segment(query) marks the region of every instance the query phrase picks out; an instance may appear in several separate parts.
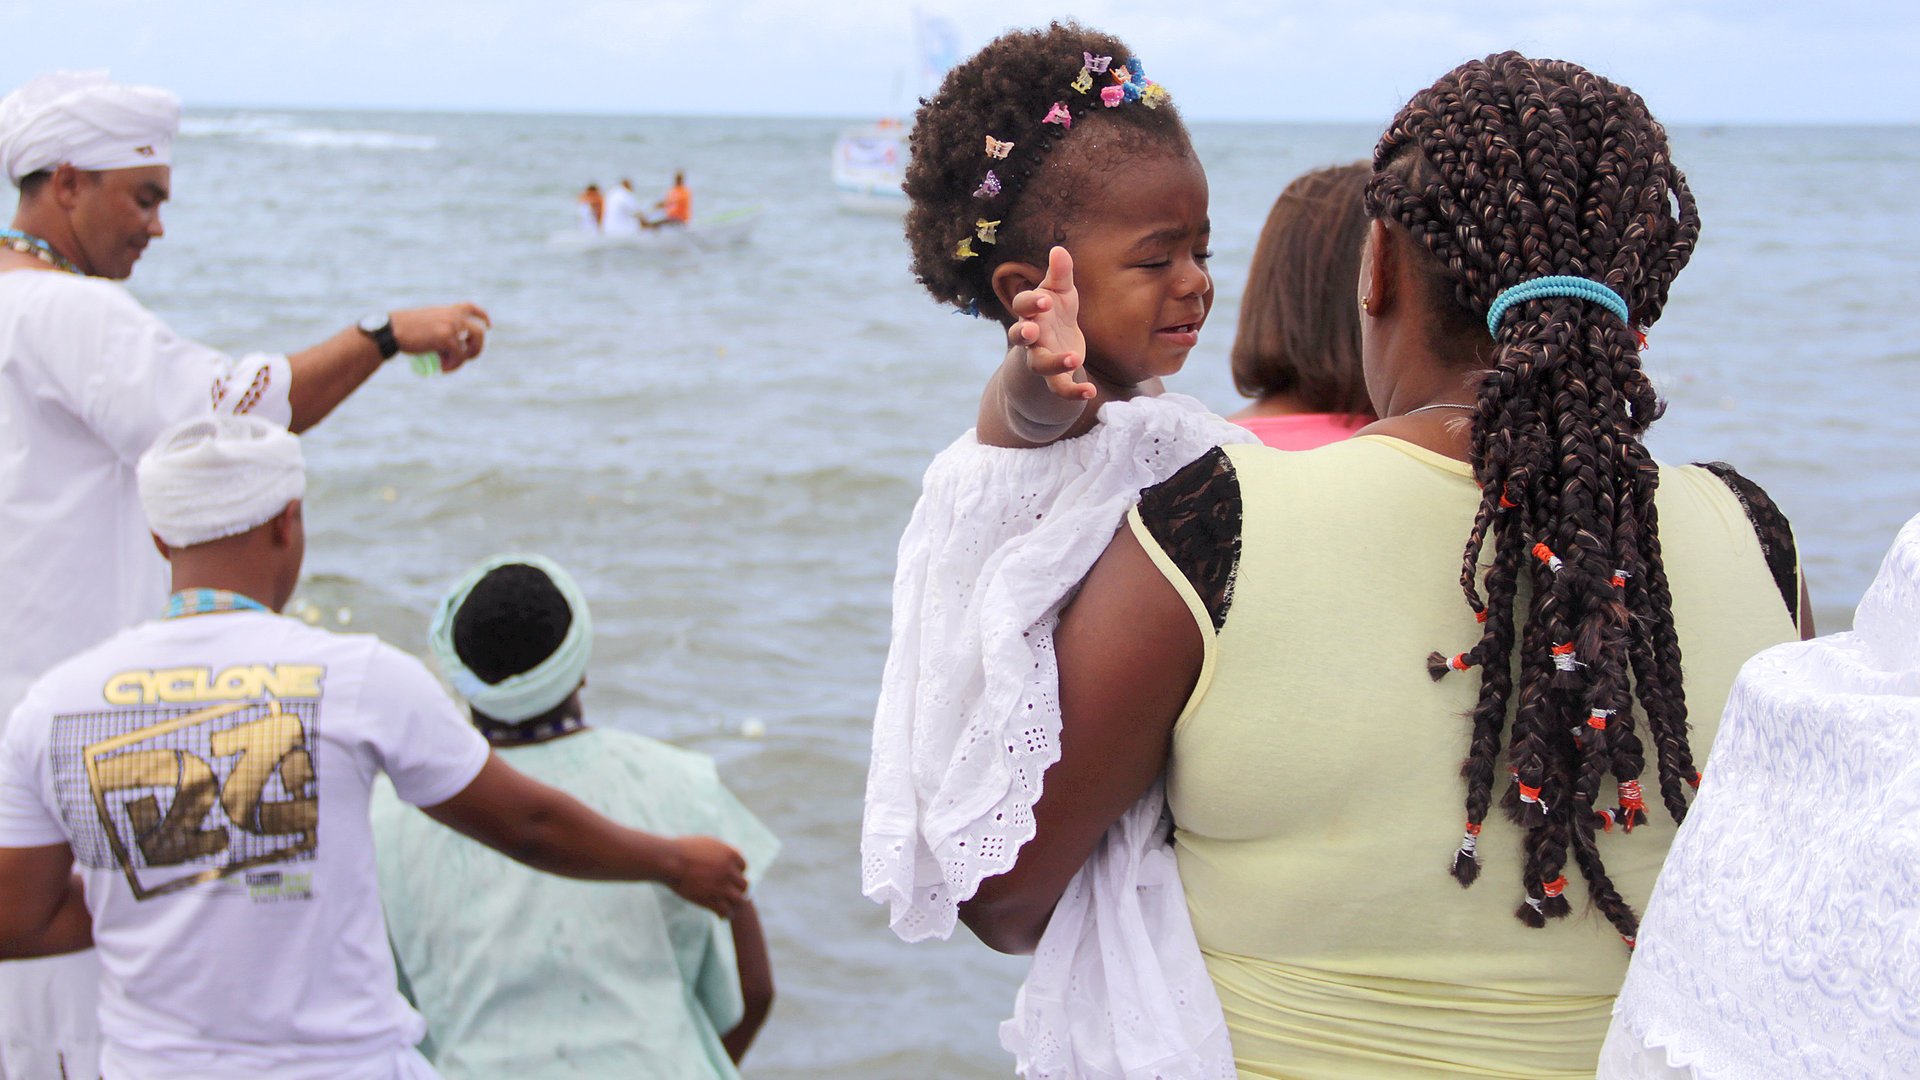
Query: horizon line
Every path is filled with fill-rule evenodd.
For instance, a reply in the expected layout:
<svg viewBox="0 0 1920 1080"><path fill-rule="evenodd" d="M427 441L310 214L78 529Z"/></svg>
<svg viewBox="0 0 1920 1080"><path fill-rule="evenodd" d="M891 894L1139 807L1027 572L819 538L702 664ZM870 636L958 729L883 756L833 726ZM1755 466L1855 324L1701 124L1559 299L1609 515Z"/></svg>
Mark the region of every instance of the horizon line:
<svg viewBox="0 0 1920 1080"><path fill-rule="evenodd" d="M870 123L885 119L908 119L902 115L813 112L782 112L710 111L664 112L582 107L514 107L491 105L458 106L454 105L297 104L198 102L185 104L188 113L201 109L226 111L347 112L471 116L509 116L620 119L765 120L811 120ZM1920 117L1906 120L1872 120L1851 118L1752 119L1698 119L1685 116L1661 120L1662 124L1695 127L1785 128L1798 127L1920 128ZM1230 117L1183 115L1188 122L1202 124L1385 125L1392 118L1320 117Z"/></svg>

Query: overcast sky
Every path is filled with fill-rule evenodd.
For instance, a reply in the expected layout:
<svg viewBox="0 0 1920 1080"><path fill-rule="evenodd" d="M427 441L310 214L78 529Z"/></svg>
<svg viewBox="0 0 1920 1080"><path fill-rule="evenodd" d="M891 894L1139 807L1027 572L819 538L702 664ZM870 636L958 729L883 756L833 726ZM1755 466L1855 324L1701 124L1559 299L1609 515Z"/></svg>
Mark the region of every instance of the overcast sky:
<svg viewBox="0 0 1920 1080"><path fill-rule="evenodd" d="M915 93L914 4L892 0L431 0L0 0L0 81L6 88L53 67L109 67L122 80L165 85L194 106L242 105L632 113L869 116L901 111ZM952 22L964 54L1005 28L1069 14L1127 40L1193 119L1385 121L1409 95L1461 60L1506 48L1572 59L1639 90L1660 117L1676 122L1920 122L1920 5L1906 0L1551 0L1247 2L1243 0L1092 0L1076 4L925 0L917 8Z"/></svg>

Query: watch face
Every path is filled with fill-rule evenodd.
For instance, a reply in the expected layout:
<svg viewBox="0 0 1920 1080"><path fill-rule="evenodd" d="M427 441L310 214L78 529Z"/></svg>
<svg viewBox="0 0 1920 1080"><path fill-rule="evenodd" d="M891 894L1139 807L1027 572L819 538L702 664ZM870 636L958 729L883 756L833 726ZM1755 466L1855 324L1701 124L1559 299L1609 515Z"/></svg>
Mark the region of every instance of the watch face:
<svg viewBox="0 0 1920 1080"><path fill-rule="evenodd" d="M376 335L389 326L391 318L384 314L372 314L361 319L357 325L360 330L370 335Z"/></svg>

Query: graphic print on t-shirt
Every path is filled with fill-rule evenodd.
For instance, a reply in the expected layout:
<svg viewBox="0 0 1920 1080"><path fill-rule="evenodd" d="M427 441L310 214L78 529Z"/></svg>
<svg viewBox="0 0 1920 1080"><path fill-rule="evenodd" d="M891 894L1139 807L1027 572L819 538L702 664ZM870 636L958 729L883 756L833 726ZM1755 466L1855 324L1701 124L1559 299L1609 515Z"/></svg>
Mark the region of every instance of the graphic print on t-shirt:
<svg viewBox="0 0 1920 1080"><path fill-rule="evenodd" d="M312 860L317 846L318 790L313 751L324 668L317 665L241 665L217 671L204 667L124 671L108 679L101 693L109 708L54 717L52 763L61 812L69 827L75 860L93 868L122 870L137 901L268 866ZM246 874L249 890L258 900L305 899L307 876L267 871Z"/></svg>

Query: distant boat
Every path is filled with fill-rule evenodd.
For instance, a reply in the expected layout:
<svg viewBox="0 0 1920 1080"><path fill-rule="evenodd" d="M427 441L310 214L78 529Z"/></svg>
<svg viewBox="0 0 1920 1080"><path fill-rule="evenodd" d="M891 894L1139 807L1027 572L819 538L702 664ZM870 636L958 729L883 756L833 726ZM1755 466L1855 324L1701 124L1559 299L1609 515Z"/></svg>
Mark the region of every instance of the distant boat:
<svg viewBox="0 0 1920 1080"><path fill-rule="evenodd" d="M900 215L906 212L907 200L901 187L909 155L907 129L897 121L885 120L876 123L847 129L838 138L833 148L832 176L841 208L855 212Z"/></svg>
<svg viewBox="0 0 1920 1080"><path fill-rule="evenodd" d="M754 229L763 212L761 207L753 206L697 217L687 224L643 229L635 233L611 234L581 230L566 230L551 234L549 241L552 246L580 250L615 249L635 249L665 251L708 251L742 246L750 241Z"/></svg>
<svg viewBox="0 0 1920 1080"><path fill-rule="evenodd" d="M853 212L904 215L908 202L901 187L909 159L909 129L898 120L890 117L874 123L843 130L833 147L832 176L841 208ZM915 8L912 16L917 57L917 82L926 98L935 94L944 75L958 60L959 35L951 20ZM894 101L901 101L900 84L895 85Z"/></svg>

